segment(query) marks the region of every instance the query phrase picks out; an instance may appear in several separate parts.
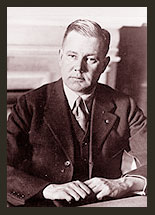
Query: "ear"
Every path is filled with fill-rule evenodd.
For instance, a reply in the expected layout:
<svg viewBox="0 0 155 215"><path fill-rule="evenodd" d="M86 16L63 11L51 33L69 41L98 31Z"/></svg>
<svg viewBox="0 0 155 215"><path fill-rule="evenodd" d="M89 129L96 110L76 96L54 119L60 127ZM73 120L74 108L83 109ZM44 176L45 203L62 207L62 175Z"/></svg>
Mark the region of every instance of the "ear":
<svg viewBox="0 0 155 215"><path fill-rule="evenodd" d="M63 53L62 49L59 49L59 57L62 58L62 53L63 55L62 51Z"/></svg>
<svg viewBox="0 0 155 215"><path fill-rule="evenodd" d="M61 49L59 49L59 65L61 65L61 61L63 54L63 50Z"/></svg>
<svg viewBox="0 0 155 215"><path fill-rule="evenodd" d="M110 57L108 56L109 57L105 57L103 61L103 72L104 72L110 61Z"/></svg>

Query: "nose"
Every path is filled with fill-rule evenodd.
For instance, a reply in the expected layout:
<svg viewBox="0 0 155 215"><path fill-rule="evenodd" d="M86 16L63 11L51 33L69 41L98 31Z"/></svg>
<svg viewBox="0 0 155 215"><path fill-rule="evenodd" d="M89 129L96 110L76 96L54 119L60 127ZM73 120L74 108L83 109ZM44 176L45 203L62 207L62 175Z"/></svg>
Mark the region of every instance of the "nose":
<svg viewBox="0 0 155 215"><path fill-rule="evenodd" d="M75 64L74 69L76 71L82 72L84 69L84 60L82 59L78 59Z"/></svg>

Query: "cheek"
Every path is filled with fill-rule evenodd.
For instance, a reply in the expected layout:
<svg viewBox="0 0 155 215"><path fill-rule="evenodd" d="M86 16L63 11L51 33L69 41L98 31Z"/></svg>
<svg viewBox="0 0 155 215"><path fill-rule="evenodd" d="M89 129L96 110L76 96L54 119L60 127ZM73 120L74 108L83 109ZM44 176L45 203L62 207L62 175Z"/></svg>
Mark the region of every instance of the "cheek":
<svg viewBox="0 0 155 215"><path fill-rule="evenodd" d="M97 80L101 73L102 73L100 68L96 66L94 67L89 67L88 70L87 76L90 80L95 81Z"/></svg>
<svg viewBox="0 0 155 215"><path fill-rule="evenodd" d="M71 71L69 70L73 69L74 66L73 63L66 61L68 60L63 60L61 65L61 69L62 69L66 71Z"/></svg>
<svg viewBox="0 0 155 215"><path fill-rule="evenodd" d="M68 76L68 72L69 74L71 70L72 71L73 66L70 64L64 61L62 61L60 67L62 76L63 75L64 76Z"/></svg>

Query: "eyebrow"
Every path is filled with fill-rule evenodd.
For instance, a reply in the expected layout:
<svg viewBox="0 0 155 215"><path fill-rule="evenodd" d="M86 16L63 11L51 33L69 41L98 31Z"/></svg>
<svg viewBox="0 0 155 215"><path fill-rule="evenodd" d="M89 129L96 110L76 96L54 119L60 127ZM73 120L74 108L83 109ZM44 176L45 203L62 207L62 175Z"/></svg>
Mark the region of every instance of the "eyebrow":
<svg viewBox="0 0 155 215"><path fill-rule="evenodd" d="M70 51L65 52L68 54L69 53L79 54L77 52L69 50Z"/></svg>
<svg viewBox="0 0 155 215"><path fill-rule="evenodd" d="M91 53L89 54L85 55L87 56L93 56L98 57L97 53ZM78 55L78 53L74 51L70 50L65 53L69 54L67 53L72 53Z"/></svg>
<svg viewBox="0 0 155 215"><path fill-rule="evenodd" d="M97 57L98 55L96 53L92 53L87 55L88 56L93 56Z"/></svg>

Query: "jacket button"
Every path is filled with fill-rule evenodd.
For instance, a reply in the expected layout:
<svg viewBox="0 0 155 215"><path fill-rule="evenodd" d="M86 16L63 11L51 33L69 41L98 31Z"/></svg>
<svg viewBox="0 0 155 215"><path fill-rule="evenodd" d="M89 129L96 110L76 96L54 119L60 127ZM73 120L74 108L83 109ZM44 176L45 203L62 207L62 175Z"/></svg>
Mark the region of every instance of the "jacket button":
<svg viewBox="0 0 155 215"><path fill-rule="evenodd" d="M109 120L107 118L105 121L106 124L109 124Z"/></svg>
<svg viewBox="0 0 155 215"><path fill-rule="evenodd" d="M67 161L64 163L66 167L70 165L70 161Z"/></svg>
<svg viewBox="0 0 155 215"><path fill-rule="evenodd" d="M61 171L63 174L65 170L63 169L61 169Z"/></svg>

